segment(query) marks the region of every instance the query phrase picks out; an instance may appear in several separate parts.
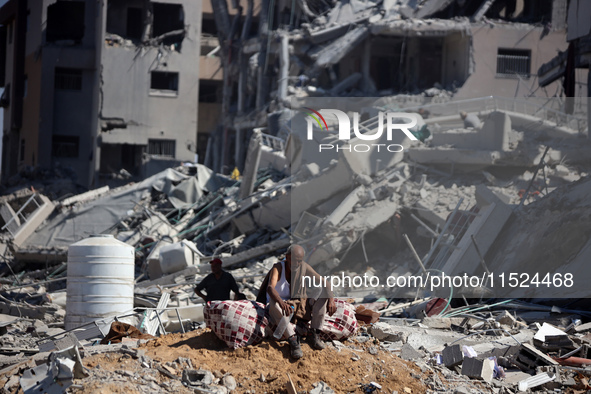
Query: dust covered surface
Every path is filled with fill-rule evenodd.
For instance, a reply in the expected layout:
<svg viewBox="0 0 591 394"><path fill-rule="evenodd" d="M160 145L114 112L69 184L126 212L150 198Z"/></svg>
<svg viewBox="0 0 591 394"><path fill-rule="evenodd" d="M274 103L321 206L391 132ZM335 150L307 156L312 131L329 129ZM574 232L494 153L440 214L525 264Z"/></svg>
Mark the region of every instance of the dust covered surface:
<svg viewBox="0 0 591 394"><path fill-rule="evenodd" d="M414 364L403 360L393 353L379 349L376 354L369 354L369 347L379 348L379 343L373 337L364 343L353 340L346 341L340 349L330 344L322 351L313 350L304 340L302 344L304 355L300 360L290 359L288 342L264 341L257 345L235 350L231 350L208 329L199 329L192 332L168 334L140 345L139 350L145 350L145 359L151 359L150 366L142 365L142 359L119 353L102 353L84 358L83 363L90 373L89 377L74 382L76 386L74 393L133 393L146 391L135 389L138 384L162 391L193 392L193 390L182 385L181 379L184 359L189 359L194 369L202 368L213 372L216 378L231 374L237 382L236 392L286 393L287 373L299 391L310 391L314 382L322 381L337 392L363 392L361 386L375 381L383 387L382 392L402 392L423 393L427 391L424 381L428 376ZM163 367L177 379L171 378L160 372Z"/></svg>

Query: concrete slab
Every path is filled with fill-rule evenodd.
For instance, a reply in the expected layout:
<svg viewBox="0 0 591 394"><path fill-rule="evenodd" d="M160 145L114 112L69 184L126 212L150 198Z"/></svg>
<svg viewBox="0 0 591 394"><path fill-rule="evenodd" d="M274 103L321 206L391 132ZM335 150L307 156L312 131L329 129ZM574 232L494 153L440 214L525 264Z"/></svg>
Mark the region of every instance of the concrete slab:
<svg viewBox="0 0 591 394"><path fill-rule="evenodd" d="M325 220L324 224L329 224L335 226L339 224L342 220L365 195L366 194L364 186L359 186L351 192L331 214Z"/></svg>
<svg viewBox="0 0 591 394"><path fill-rule="evenodd" d="M485 256L512 213L512 209L500 199L484 185L478 185L476 188L476 195L477 205L480 209L479 213L470 225L454 251L441 269L448 274L461 272L465 272L470 275L479 270L481 270L480 259L472 238L472 236L482 256Z"/></svg>
<svg viewBox="0 0 591 394"><path fill-rule="evenodd" d="M458 149L447 147L436 147L432 148L417 147L407 149L409 159L421 164L457 164L476 165L487 166L495 164L502 156L501 152L490 150L468 149Z"/></svg>

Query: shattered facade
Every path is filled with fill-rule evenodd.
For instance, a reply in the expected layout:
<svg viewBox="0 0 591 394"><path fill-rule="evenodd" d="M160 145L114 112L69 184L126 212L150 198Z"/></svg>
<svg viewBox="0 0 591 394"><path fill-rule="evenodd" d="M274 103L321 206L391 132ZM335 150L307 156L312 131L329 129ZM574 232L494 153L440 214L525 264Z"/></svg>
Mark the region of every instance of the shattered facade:
<svg viewBox="0 0 591 394"><path fill-rule="evenodd" d="M570 47L565 16L584 6L580 2L511 0L342 1L304 1L212 2L203 24L215 23L219 49L210 41L200 54L219 54L201 80L216 81L223 117L206 150L207 165L187 163L116 188L104 187L86 191L35 184L0 197L0 388L10 392L38 390L171 392L446 393L582 392L591 390L591 299L589 260L591 256L591 167L588 113L582 99L569 106L563 80L533 74L558 51ZM321 335L328 347L318 351L302 341L305 356L296 362L289 357L291 341L273 341L274 327L257 296L265 296L264 277L295 242L307 250L306 260L330 285L338 308L312 336L307 321L292 321L301 339ZM109 36L103 51L117 67L156 50L132 51L136 37L154 37L137 23L139 7L123 18L122 0L103 12ZM212 259L220 259L247 300L206 301L193 290L211 271ZM171 60L185 53L188 34L173 17L158 21L153 14L153 28ZM172 100L170 75L156 75L154 96ZM120 118L108 118L103 125L114 142L122 124ZM168 0L151 8L161 16L179 7ZM225 69L220 77L213 71L216 62ZM579 51L585 34L573 39ZM588 33L585 19L575 29Z"/></svg>
<svg viewBox="0 0 591 394"><path fill-rule="evenodd" d="M222 107L229 116L221 120L221 128L215 135L210 148L213 153L205 164L217 171L228 173L235 167L242 171L247 144L253 129L264 128L267 134L284 138L288 134L283 128L289 116L285 112L291 97L380 96L385 97L408 96L397 105L418 106L424 98L446 101L494 96L519 98L544 97L563 94L562 86L556 83L540 88L535 74L538 67L566 48L566 0L537 2L528 1L455 2L445 1L359 2L336 2L333 6L323 2L280 2L273 8L263 1L259 37L248 40L238 34L239 28L231 29L230 5L223 3L214 9L221 49L220 54L228 86L224 91Z"/></svg>
<svg viewBox="0 0 591 394"><path fill-rule="evenodd" d="M159 2L112 0L104 2L98 7L91 1L50 1L39 2L8 1L0 10L2 22L2 67L4 128L2 177L5 181L27 166L71 168L78 182L86 186L102 184L115 174L144 177L160 171L168 165L195 159L201 15L201 3L190 1L163 1Z"/></svg>
<svg viewBox="0 0 591 394"><path fill-rule="evenodd" d="M202 1L202 21L201 50L199 72L200 87L199 91L198 144L197 142L198 162L202 164L213 159L212 157L206 157L208 150L209 138L217 132L220 124L222 109L222 104L224 73L217 32L213 9L210 1ZM240 8L230 8L229 11L232 18L243 22L241 34L247 39L258 36L259 17L261 10L261 1L239 0ZM232 151L229 145L226 149L230 152Z"/></svg>

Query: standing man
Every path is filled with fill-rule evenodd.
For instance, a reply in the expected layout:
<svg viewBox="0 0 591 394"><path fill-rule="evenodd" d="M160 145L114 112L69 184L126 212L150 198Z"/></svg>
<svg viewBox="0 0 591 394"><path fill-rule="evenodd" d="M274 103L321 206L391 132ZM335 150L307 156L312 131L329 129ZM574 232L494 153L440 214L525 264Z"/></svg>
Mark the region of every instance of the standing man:
<svg viewBox="0 0 591 394"><path fill-rule="evenodd" d="M287 301L294 298L298 298L305 303L307 308L311 308L311 327L313 331L310 344L314 349L321 350L326 346L319 337L320 330L324 322L326 311L331 315L336 311L336 306L331 293L327 298L307 298L306 289L303 288L304 276L321 278L319 274L309 265L304 261L305 251L300 245L292 245L288 249L284 260L274 265L269 274L269 278L266 290L270 317L275 324L279 324L282 319L288 319L292 312L292 307ZM283 338L288 340L291 350L291 356L296 359L302 358L303 354L297 335L288 323Z"/></svg>
<svg viewBox="0 0 591 394"><path fill-rule="evenodd" d="M223 300L230 300L230 291L235 292L235 300L244 299L246 298L244 294L240 292L235 279L230 273L222 269L222 262L218 257L210 261L212 273L205 277L195 288L195 293L206 301ZM206 290L206 295L201 291Z"/></svg>

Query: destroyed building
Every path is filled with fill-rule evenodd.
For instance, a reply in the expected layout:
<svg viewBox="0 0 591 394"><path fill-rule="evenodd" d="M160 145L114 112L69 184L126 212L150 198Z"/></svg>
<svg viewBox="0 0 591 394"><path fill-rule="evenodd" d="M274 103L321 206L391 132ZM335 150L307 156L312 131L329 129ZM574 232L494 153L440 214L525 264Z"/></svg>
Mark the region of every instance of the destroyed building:
<svg viewBox="0 0 591 394"><path fill-rule="evenodd" d="M223 88L224 69L221 62L220 49L212 4L209 0L202 2L201 54L199 61L199 89L197 149L198 162L202 164L207 160L206 156L210 135L215 134L220 124ZM244 37L249 39L257 36L259 27L259 17L261 10L261 0L252 1L242 0L239 2L241 9L230 7L229 12L232 17L238 13L244 21L242 28L244 32ZM247 24L246 18L251 18Z"/></svg>
<svg viewBox="0 0 591 394"><path fill-rule="evenodd" d="M583 1L573 1L569 3L567 22L568 26L567 40L569 44L567 50L563 51L539 68L538 73L540 86L544 87L558 79L562 78L567 99L565 109L566 113L574 113L579 97L591 97L591 75L589 71L591 46L591 26L589 20L583 15L588 15L591 11L587 2ZM578 88L580 84L585 84L586 79L587 91L579 92ZM587 100L587 114L591 117L591 101Z"/></svg>
<svg viewBox="0 0 591 394"><path fill-rule="evenodd" d="M97 5L91 1L13 1L6 3L0 10L2 27L1 38L1 80L4 91L2 106L4 110L2 175L4 182L27 166L71 168L78 182L86 186L97 186L122 170L131 175L145 177L160 171L169 164L195 160L201 18L201 1L178 1L108 0Z"/></svg>
<svg viewBox="0 0 591 394"><path fill-rule="evenodd" d="M568 47L566 36L567 1L435 1L337 2L332 5L321 1L280 2L273 8L263 1L259 37L249 40L240 36L240 20L230 16L231 5L221 2L214 8L227 87L224 91L222 106L227 114L210 148L214 152L205 164L218 172L223 165L225 174L236 166L242 171L246 148L253 129L263 128L267 134L277 136L289 115L281 111L290 107L289 98L307 96L377 96L412 95L407 99L413 107L421 104L417 94L440 101L476 98L491 96L521 98L561 96L563 89L557 82L539 87L536 76L537 68Z"/></svg>
<svg viewBox="0 0 591 394"><path fill-rule="evenodd" d="M572 392L590 390L591 356L590 270L591 228L589 133L585 101L579 100L570 112L562 97L547 98L533 72L569 45L560 17L567 12L564 1L438 1L366 2L302 1L264 2L260 12L262 39L236 40L253 2L242 3L242 11L226 12L225 2L212 2L220 41L224 119L218 134L234 141L223 145L225 160L211 143L208 160L226 174L237 164L241 172L230 177L199 164L169 168L146 179L114 188L105 187L66 196L36 188L21 189L0 198L0 255L0 388L13 392L19 390L122 391L157 392L346 392L463 393ZM235 333L252 332L237 324L212 325L211 308L252 308L265 274L293 242L306 246L307 260L319 273L335 278L372 278L383 284L394 278L395 288L344 282L333 290L350 321L348 335L330 337L331 326L325 330L329 348L315 353L304 344L304 358L294 363L285 343L267 339L257 313L256 342ZM77 296L93 297L93 306L116 291L104 288L97 294L93 276L84 273L101 265L87 246L96 239L118 245L127 254L114 275L126 294L100 316L72 301ZM220 257L249 301L221 301L228 304L204 304L192 290L204 278L214 257ZM418 122L406 131L390 127L407 115ZM423 44L430 60L420 67L415 64ZM545 88L551 97L564 83L558 78ZM366 62L357 40L368 50L375 62ZM394 57L383 40L399 42ZM461 54L449 52L457 40ZM448 72L455 61L459 74ZM449 276L449 285L434 285Z"/></svg>

